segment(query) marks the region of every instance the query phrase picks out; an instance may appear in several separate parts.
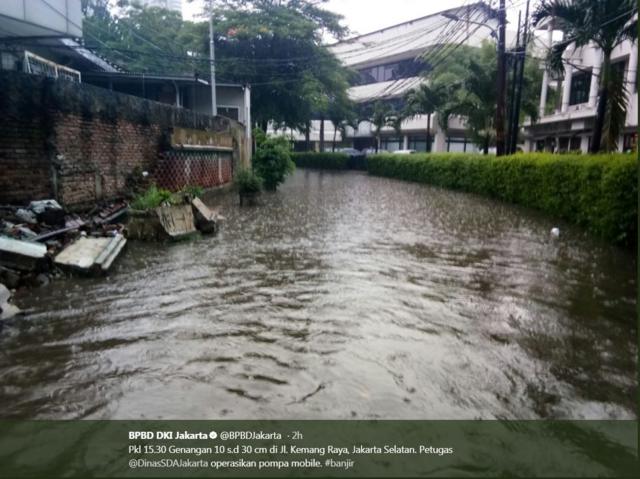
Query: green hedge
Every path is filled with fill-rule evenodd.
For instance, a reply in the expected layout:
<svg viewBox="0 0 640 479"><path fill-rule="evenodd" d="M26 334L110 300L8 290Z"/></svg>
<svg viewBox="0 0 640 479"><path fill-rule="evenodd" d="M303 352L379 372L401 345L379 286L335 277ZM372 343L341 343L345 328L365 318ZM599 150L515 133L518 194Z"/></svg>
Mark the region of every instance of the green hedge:
<svg viewBox="0 0 640 479"><path fill-rule="evenodd" d="M635 245L637 241L637 173L638 165L636 156L621 154L595 155L581 155L523 154L499 158L492 156L464 154L441 154L397 155L382 154L368 157L368 169L371 174L418 182L485 195L540 210L585 227L599 237L621 244Z"/></svg>
<svg viewBox="0 0 640 479"><path fill-rule="evenodd" d="M343 153L336 153L326 152L322 153L310 152L296 152L292 154L292 158L298 167L323 169L344 170L348 168L349 160L349 156Z"/></svg>

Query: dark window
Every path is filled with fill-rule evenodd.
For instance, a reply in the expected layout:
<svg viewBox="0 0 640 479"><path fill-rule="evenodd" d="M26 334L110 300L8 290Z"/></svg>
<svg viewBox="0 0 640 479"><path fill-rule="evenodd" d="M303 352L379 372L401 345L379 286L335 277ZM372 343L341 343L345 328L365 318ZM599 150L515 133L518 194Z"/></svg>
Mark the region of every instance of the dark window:
<svg viewBox="0 0 640 479"><path fill-rule="evenodd" d="M559 144L558 151L561 152L567 152L569 148L569 138L567 137L561 137L559 140Z"/></svg>
<svg viewBox="0 0 640 479"><path fill-rule="evenodd" d="M447 152L457 152L459 153L467 151L467 146L468 142L466 138L448 137L447 140Z"/></svg>
<svg viewBox="0 0 640 479"><path fill-rule="evenodd" d="M545 140L537 140L536 143L536 152L544 152L545 150Z"/></svg>
<svg viewBox="0 0 640 479"><path fill-rule="evenodd" d="M427 149L427 139L426 135L422 136L409 136L409 149L414 150L420 152L424 152L431 151L431 148ZM433 139L430 140L433 141Z"/></svg>
<svg viewBox="0 0 640 479"><path fill-rule="evenodd" d="M218 107L217 109L218 115L222 116L238 121L239 117L239 108L233 107Z"/></svg>
<svg viewBox="0 0 640 479"><path fill-rule="evenodd" d="M381 150L391 152L396 151L402 149L401 143L401 139L394 137L381 138Z"/></svg>
<svg viewBox="0 0 640 479"><path fill-rule="evenodd" d="M628 152L637 151L637 144L638 136L635 132L630 134L625 134L624 136L623 149L624 152Z"/></svg>
<svg viewBox="0 0 640 479"><path fill-rule="evenodd" d="M410 59L408 60L403 60L399 62L376 66L367 68L359 71L360 75L360 79L359 84L368 84L381 82L416 76L423 70L423 66L420 62Z"/></svg>
<svg viewBox="0 0 640 479"><path fill-rule="evenodd" d="M570 145L570 150L573 151L580 151L581 149L581 137L577 136L571 138Z"/></svg>
<svg viewBox="0 0 640 479"><path fill-rule="evenodd" d="M588 103L592 74L588 72L583 72L573 75L571 84L570 101L570 105L577 105L585 103Z"/></svg>

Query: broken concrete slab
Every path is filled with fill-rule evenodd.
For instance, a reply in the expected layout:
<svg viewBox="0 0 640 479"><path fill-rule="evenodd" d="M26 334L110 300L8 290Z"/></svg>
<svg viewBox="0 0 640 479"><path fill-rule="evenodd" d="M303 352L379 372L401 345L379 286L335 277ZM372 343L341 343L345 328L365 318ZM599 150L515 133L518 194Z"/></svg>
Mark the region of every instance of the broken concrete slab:
<svg viewBox="0 0 640 479"><path fill-rule="evenodd" d="M2 236L0 238L0 265L10 268L25 271L39 271L46 270L48 265L47 256L47 248L44 244L18 240Z"/></svg>
<svg viewBox="0 0 640 479"><path fill-rule="evenodd" d="M104 273L109 269L126 244L126 240L122 234L117 234L112 237L101 237L97 238L91 237L81 237L62 251L56 256L54 261L56 265L66 269L86 273Z"/></svg>
<svg viewBox="0 0 640 479"><path fill-rule="evenodd" d="M37 219L35 214L31 211L26 209L20 208L15 211L15 217L21 221L28 224L37 224Z"/></svg>
<svg viewBox="0 0 640 479"><path fill-rule="evenodd" d="M197 232L194 222L194 218L191 205L187 204L183 205L175 205L161 206L155 209L156 213L161 224L167 234L173 239L181 239L192 235Z"/></svg>
<svg viewBox="0 0 640 479"><path fill-rule="evenodd" d="M8 302L11 297L11 293L7 287L2 284L0 284L0 304L2 304Z"/></svg>
<svg viewBox="0 0 640 479"><path fill-rule="evenodd" d="M8 319L14 316L20 312L19 308L13 305L8 302L11 297L11 293L4 285L0 284L0 320Z"/></svg>
<svg viewBox="0 0 640 479"><path fill-rule="evenodd" d="M192 200L191 204L193 208L193 212L195 219L196 228L203 233L216 233L218 229L218 216L217 212L213 211L204 204L198 197Z"/></svg>

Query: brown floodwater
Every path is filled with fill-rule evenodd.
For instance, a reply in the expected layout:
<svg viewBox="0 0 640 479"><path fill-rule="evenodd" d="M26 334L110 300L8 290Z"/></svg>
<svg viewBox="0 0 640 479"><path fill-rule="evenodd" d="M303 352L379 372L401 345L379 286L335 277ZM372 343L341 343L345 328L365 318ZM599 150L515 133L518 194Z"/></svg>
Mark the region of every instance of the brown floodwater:
<svg viewBox="0 0 640 479"><path fill-rule="evenodd" d="M472 419L477 418L636 418L636 261L632 252L597 241L581 230L535 212L471 195L355 173L327 173L298 170L276 194L266 194L260 207L239 209L235 195L219 200L227 220L219 235L170 245L130 243L106 279L61 279L39 289L19 292L16 301L27 315L4 323L0 332L0 415L5 418L360 418ZM549 234L554 225L562 229L558 240Z"/></svg>

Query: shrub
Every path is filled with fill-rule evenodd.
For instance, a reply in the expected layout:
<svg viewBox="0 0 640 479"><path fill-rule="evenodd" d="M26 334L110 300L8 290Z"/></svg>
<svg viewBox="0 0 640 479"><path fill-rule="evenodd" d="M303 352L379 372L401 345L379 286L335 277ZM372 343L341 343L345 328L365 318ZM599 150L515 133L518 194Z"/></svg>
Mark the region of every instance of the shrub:
<svg viewBox="0 0 640 479"><path fill-rule="evenodd" d="M371 174L418 182L480 194L544 211L584 227L599 237L621 244L634 245L637 240L637 160L635 156L620 154L584 155L521 154L498 158L491 156L465 154L381 155L371 156L368 161L368 169Z"/></svg>
<svg viewBox="0 0 640 479"><path fill-rule="evenodd" d="M255 174L252 170L248 169L242 169L235 175L234 179L234 183L240 194L249 194L258 193L262 190L263 182L262 178Z"/></svg>
<svg viewBox="0 0 640 479"><path fill-rule="evenodd" d="M136 195L130 205L133 210L148 210L153 209L165 203L174 203L175 201L174 195L170 191L158 188L155 184L152 185L143 193Z"/></svg>
<svg viewBox="0 0 640 479"><path fill-rule="evenodd" d="M186 196L190 198L197 198L203 195L204 191L205 190L201 187L196 185L185 185L180 191L181 194Z"/></svg>
<svg viewBox="0 0 640 479"><path fill-rule="evenodd" d="M257 146L253 159L254 168L256 173L263 179L266 190L276 191L278 185L284 182L286 176L295 170L295 165L291 159L291 151L289 141L283 137L272 137L268 138L260 136L256 136Z"/></svg>
<svg viewBox="0 0 640 479"><path fill-rule="evenodd" d="M297 167L323 169L344 170L349 167L349 156L343 153L336 153L326 152L322 153L312 152L299 152L291 154Z"/></svg>

